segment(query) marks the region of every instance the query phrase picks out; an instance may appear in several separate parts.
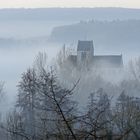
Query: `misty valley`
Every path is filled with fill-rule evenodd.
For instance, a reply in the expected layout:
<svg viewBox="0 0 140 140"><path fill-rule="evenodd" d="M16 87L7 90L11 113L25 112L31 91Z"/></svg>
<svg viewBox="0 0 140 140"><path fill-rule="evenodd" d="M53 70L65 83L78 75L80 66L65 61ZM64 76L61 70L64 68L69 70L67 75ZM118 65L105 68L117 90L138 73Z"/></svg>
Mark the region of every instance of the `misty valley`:
<svg viewBox="0 0 140 140"><path fill-rule="evenodd" d="M52 8L24 9L0 9L0 98L0 140L139 140L140 138L140 57L140 9L114 8Z"/></svg>

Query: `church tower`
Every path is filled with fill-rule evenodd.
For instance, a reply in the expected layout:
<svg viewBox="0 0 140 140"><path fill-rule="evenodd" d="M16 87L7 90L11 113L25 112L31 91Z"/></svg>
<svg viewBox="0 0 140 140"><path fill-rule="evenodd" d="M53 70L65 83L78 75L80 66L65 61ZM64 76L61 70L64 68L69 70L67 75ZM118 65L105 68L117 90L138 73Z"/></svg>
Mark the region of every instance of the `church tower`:
<svg viewBox="0 0 140 140"><path fill-rule="evenodd" d="M92 61L94 54L94 52L93 41L80 41L79 39L77 49L77 60L78 64L85 64L83 63L88 64Z"/></svg>

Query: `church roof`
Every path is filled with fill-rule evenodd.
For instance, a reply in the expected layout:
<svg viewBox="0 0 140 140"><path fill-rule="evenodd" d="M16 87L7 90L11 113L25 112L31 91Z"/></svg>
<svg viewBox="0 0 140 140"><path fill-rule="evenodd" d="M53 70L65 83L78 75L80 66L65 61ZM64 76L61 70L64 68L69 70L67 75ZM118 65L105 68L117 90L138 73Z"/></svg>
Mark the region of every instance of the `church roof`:
<svg viewBox="0 0 140 140"><path fill-rule="evenodd" d="M91 54L87 54L92 56L88 58L90 58L90 62L93 66L97 67L106 68L118 68L123 67L123 60L122 55L96 55L89 53ZM83 52L87 52L85 51L91 52L89 51L93 52L93 43L92 39L91 41L83 41L79 40L78 42L77 53L78 51L83 55L78 55L80 54L79 53L76 55L71 55L67 58L75 65L78 65L79 61L81 61L80 64L83 60L83 62L87 62L88 65L88 62L84 60L88 60L86 59L82 59L82 57L80 56L84 55L82 53Z"/></svg>
<svg viewBox="0 0 140 140"><path fill-rule="evenodd" d="M118 67L119 65L119 67L123 65L123 62L122 55L97 55L93 56L93 64L97 66L108 66L106 67L110 66L113 66Z"/></svg>
<svg viewBox="0 0 140 140"><path fill-rule="evenodd" d="M89 50L93 49L93 41L80 41L79 39L78 44L77 51L91 51Z"/></svg>

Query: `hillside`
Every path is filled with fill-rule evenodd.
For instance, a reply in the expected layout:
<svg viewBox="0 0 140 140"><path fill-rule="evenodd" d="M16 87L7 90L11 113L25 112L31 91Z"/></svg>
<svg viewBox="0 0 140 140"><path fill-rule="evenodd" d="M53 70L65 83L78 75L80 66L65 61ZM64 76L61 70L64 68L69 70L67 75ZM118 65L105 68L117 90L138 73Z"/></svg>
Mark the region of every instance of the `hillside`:
<svg viewBox="0 0 140 140"><path fill-rule="evenodd" d="M140 42L140 20L126 20L120 21L122 20L106 21L96 21L92 20L92 21L85 22L81 22L76 24L68 25L54 28L49 39L49 41L58 42L74 42L80 39L83 40L87 39L94 40L94 44L97 46L112 46L117 47L122 46L120 47L126 48L130 47L139 46Z"/></svg>
<svg viewBox="0 0 140 140"><path fill-rule="evenodd" d="M67 21L76 20L80 20L91 19L91 18L99 20L105 20L122 19L120 20L129 19L140 19L140 10L138 9L117 8L42 8L28 9L21 8L17 9L0 9L0 20L39 20L55 20L53 21L60 20L69 20Z"/></svg>

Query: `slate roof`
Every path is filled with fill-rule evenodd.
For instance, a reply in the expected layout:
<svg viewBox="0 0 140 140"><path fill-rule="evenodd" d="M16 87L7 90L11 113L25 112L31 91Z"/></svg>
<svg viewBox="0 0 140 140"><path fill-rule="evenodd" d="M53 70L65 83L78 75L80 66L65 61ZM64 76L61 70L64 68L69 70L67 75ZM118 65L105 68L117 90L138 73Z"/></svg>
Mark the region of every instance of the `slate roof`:
<svg viewBox="0 0 140 140"><path fill-rule="evenodd" d="M93 49L93 41L80 41L79 39L78 44L77 51L91 51L89 50Z"/></svg>
<svg viewBox="0 0 140 140"><path fill-rule="evenodd" d="M105 67L109 66L113 66L118 67L123 66L123 62L122 55L97 55L93 56L93 64L97 66L107 66Z"/></svg>

